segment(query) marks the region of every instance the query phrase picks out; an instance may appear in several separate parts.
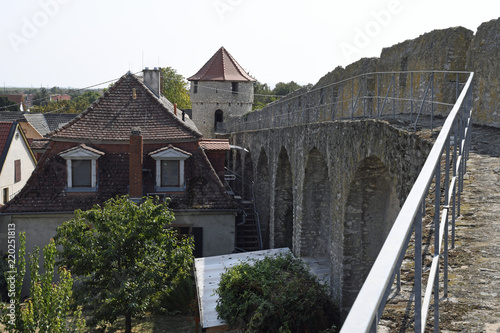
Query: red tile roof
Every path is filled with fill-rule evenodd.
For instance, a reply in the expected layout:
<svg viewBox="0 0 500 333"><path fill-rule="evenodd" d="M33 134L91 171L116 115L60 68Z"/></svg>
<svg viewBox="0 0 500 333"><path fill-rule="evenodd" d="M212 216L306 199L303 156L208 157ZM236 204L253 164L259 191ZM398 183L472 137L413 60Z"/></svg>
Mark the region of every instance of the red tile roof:
<svg viewBox="0 0 500 333"><path fill-rule="evenodd" d="M24 95L20 94L0 94L0 97L6 97L12 102L19 104L24 103Z"/></svg>
<svg viewBox="0 0 500 333"><path fill-rule="evenodd" d="M192 121L189 117L182 118L181 112L174 113L172 104L163 97L158 98L145 86L141 79L129 73L120 78L107 92L90 107L65 125L47 135L52 139L58 141L73 140L84 142L97 142L124 141L128 142L132 127L140 127L144 141L173 141L198 140L201 135ZM133 93L135 89L135 99Z"/></svg>
<svg viewBox="0 0 500 333"><path fill-rule="evenodd" d="M128 193L129 177L129 145L103 144L92 148L106 153L98 159L97 177L98 183L97 192L80 195L68 193L66 189L67 170L65 160L58 154L68 149L68 143L60 142L52 142L50 146L45 152L38 165L25 186L18 195L0 209L1 213L69 212L78 209L86 210L97 204L101 204L110 198ZM169 192L165 195L171 198L170 207L175 210L193 209L214 210L237 210L236 204L228 195L205 154L195 143L179 143L177 148L192 154L185 162L186 191ZM160 144L144 145L144 153L143 170L150 171L154 174L156 161L148 155L162 147ZM155 185L155 177L151 175L144 178L144 194L156 192Z"/></svg>
<svg viewBox="0 0 500 333"><path fill-rule="evenodd" d="M236 61L223 46L221 47L199 71L194 75L187 79L191 81L257 81L249 75Z"/></svg>
<svg viewBox="0 0 500 333"><path fill-rule="evenodd" d="M9 135L11 135L10 133L13 126L13 122L0 122L0 155L4 150L4 149L8 142Z"/></svg>
<svg viewBox="0 0 500 333"><path fill-rule="evenodd" d="M230 149L229 140L225 139L202 139L204 140L200 140L200 145L202 149L210 151L216 150L218 151L222 150L225 151L229 151Z"/></svg>

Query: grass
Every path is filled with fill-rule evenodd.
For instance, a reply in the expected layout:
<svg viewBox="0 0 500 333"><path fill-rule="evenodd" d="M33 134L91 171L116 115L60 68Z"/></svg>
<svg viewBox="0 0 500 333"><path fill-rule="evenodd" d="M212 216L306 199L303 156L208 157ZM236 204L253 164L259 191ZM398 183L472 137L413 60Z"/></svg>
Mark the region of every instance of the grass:
<svg viewBox="0 0 500 333"><path fill-rule="evenodd" d="M146 317L139 319L132 319L132 332L141 333L191 333L196 332L196 322L194 317L185 315L147 315ZM121 318L106 329L106 333L121 333L125 331L125 322L124 318ZM0 332L6 332L5 327L0 323ZM98 332L95 330L90 330L89 333L93 333ZM200 328L197 332L201 332Z"/></svg>
<svg viewBox="0 0 500 333"><path fill-rule="evenodd" d="M196 322L192 316L180 315L149 315L141 319L132 319L132 332L151 333L188 333L196 332ZM125 322L124 318L121 318L112 325L106 329L106 332L111 333L121 333L125 331ZM89 331L93 333L98 331Z"/></svg>

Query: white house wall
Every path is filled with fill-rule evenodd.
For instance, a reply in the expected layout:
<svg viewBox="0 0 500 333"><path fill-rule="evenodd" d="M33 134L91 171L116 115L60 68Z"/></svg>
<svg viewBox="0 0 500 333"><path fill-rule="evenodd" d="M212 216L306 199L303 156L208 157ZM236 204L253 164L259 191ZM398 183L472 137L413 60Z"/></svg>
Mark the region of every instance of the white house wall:
<svg viewBox="0 0 500 333"><path fill-rule="evenodd" d="M8 186L10 199L13 195L22 189L31 175L31 174L35 168L36 164L31 155L29 149L18 128L17 128L13 138L0 175L0 202L3 202L3 189ZM21 180L15 184L15 173L14 160L21 160Z"/></svg>

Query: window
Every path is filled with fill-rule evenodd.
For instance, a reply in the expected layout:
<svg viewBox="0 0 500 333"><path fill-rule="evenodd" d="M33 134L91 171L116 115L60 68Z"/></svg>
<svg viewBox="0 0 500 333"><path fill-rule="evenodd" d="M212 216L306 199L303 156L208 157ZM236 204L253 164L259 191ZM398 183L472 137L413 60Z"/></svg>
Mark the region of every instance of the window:
<svg viewBox="0 0 500 333"><path fill-rule="evenodd" d="M101 157L104 153L83 144L79 145L79 146L72 148L58 154L66 160L67 170L67 191L74 192L93 192L97 190L97 159Z"/></svg>
<svg viewBox="0 0 500 333"><path fill-rule="evenodd" d="M92 173L91 164L92 166L91 160L73 160L71 164L72 182L72 187L92 187Z"/></svg>
<svg viewBox="0 0 500 333"><path fill-rule="evenodd" d="M232 82L232 93L234 94L238 94L238 82Z"/></svg>
<svg viewBox="0 0 500 333"><path fill-rule="evenodd" d="M176 187L180 186L179 171L180 161L176 160L161 160L161 187Z"/></svg>
<svg viewBox="0 0 500 333"><path fill-rule="evenodd" d="M194 81L193 92L194 93L196 94L198 91L198 81Z"/></svg>
<svg viewBox="0 0 500 333"><path fill-rule="evenodd" d="M2 200L3 204L6 204L9 200L9 188L7 187L5 188L3 188L3 196Z"/></svg>
<svg viewBox="0 0 500 333"><path fill-rule="evenodd" d="M214 130L217 131L219 126L220 127L220 123L223 123L223 111L219 109L215 111L214 118Z"/></svg>
<svg viewBox="0 0 500 333"><path fill-rule="evenodd" d="M15 170L14 179L15 177L14 182L16 183L21 181L21 160L15 160L14 163L14 172Z"/></svg>
<svg viewBox="0 0 500 333"><path fill-rule="evenodd" d="M191 154L182 150L169 145L168 147L162 148L152 152L149 154L156 162L156 191L183 191L185 187L184 170L184 161L189 158Z"/></svg>

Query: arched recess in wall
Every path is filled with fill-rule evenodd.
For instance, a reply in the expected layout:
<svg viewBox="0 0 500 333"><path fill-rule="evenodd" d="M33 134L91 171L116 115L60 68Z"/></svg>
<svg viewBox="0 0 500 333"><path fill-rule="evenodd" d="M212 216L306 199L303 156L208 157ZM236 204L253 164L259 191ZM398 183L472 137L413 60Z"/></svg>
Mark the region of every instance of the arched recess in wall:
<svg viewBox="0 0 500 333"><path fill-rule="evenodd" d="M330 183L328 177L328 168L325 159L315 147L308 155L305 171L303 191L303 213L301 231L301 243L300 256L329 257L330 253L331 231L332 218L331 217L331 208L332 200Z"/></svg>
<svg viewBox="0 0 500 333"><path fill-rule="evenodd" d="M345 209L344 225L343 258L343 273L342 304L343 311L348 311L352 305L378 254L399 212L399 201L396 196L396 188L387 168L378 157L371 156L363 160L356 172L354 178L351 182Z"/></svg>
<svg viewBox="0 0 500 333"><path fill-rule="evenodd" d="M267 155L264 149L262 147L256 167L255 194L255 202L259 217L259 222L260 220L264 248L269 248L269 236L270 228L269 230L270 212L270 187L271 183L270 179L269 164Z"/></svg>
<svg viewBox="0 0 500 333"><path fill-rule="evenodd" d="M243 188L244 198L247 199L252 199L253 197L253 192L252 188L254 179L254 172L252 156L251 152L246 152L244 156L244 170L243 174L244 180Z"/></svg>
<svg viewBox="0 0 500 333"><path fill-rule="evenodd" d="M214 116L214 131L221 130L222 130L221 125L223 122L223 111L219 109L215 111Z"/></svg>
<svg viewBox="0 0 500 333"><path fill-rule="evenodd" d="M292 241L293 237L293 209L294 205L293 190L293 180L290 161L286 149L282 146L279 156L275 183L274 220L274 248L288 247L293 251Z"/></svg>

